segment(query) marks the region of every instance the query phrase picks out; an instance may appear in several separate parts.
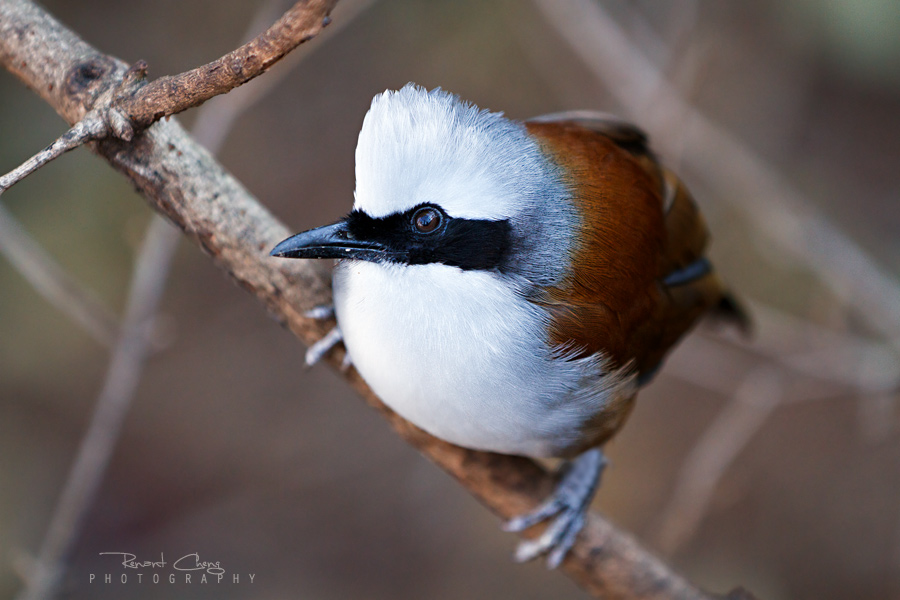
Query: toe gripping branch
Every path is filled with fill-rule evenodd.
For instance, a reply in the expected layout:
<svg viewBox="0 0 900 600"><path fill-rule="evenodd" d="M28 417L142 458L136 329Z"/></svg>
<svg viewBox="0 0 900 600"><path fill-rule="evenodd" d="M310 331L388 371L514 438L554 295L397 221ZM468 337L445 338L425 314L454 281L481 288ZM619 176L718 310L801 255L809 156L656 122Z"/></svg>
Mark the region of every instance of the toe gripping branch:
<svg viewBox="0 0 900 600"><path fill-rule="evenodd" d="M559 566L574 543L585 522L585 515L598 486L601 474L607 463L607 459L599 448L593 448L583 453L563 467L564 471L555 491L543 504L533 511L509 520L504 526L505 531L519 532L552 518L552 521L544 532L537 538L520 542L515 553L515 559L520 562L528 561L547 553L547 566L552 569Z"/></svg>
<svg viewBox="0 0 900 600"><path fill-rule="evenodd" d="M309 347L305 355L305 362L307 366L312 366L319 362L324 356L329 351L339 343L343 341L343 335L338 324L331 329L323 337ZM319 320L324 320L332 318L335 314L334 305L323 305L314 307L304 314L308 318ZM346 353L343 360L342 368L347 369L351 364L349 353Z"/></svg>

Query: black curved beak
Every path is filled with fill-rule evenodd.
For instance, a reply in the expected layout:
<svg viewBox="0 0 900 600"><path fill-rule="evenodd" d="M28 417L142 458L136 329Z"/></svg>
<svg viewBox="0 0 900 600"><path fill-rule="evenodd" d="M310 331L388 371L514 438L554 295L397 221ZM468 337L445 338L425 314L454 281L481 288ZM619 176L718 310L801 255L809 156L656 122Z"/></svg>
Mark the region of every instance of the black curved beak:
<svg viewBox="0 0 900 600"><path fill-rule="evenodd" d="M319 258L352 259L374 261L385 259L388 250L380 243L356 239L348 229L346 219L336 223L299 233L284 240L274 247L270 254L275 257L296 258Z"/></svg>

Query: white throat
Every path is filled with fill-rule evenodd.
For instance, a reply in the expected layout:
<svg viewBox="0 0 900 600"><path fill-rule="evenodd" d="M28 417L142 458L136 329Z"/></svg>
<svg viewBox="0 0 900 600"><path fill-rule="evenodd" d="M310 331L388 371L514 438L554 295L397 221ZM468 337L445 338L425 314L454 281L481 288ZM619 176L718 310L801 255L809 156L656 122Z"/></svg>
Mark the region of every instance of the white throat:
<svg viewBox="0 0 900 600"><path fill-rule="evenodd" d="M556 456L578 442L580 431L586 420L596 414L626 380L605 372L601 357L565 361L547 345L545 313L526 300L501 276L481 271L466 271L438 264L406 266L342 260L334 272L334 296L337 315L353 364L379 397L403 417L436 436L462 446L496 452L534 456Z"/></svg>

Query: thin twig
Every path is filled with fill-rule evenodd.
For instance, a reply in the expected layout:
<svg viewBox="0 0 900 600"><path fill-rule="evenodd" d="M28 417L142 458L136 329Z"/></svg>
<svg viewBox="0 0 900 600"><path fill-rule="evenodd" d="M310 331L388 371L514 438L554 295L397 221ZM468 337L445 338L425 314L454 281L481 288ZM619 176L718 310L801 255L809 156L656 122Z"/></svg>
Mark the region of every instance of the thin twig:
<svg viewBox="0 0 900 600"><path fill-rule="evenodd" d="M767 365L750 372L735 392L732 400L726 405L694 446L685 462L677 479L676 489L668 505L664 510L657 539L658 546L670 555L683 545L691 536L708 510L718 483L737 456L776 408L783 395L782 377L776 368Z"/></svg>
<svg viewBox="0 0 900 600"><path fill-rule="evenodd" d="M0 194L46 164L68 152L89 142L105 138L111 133L123 138L130 127L119 112L109 109L109 102L115 97L127 97L141 86L144 67L132 67L124 72L122 79L114 85L109 86L99 94L95 102L95 106L80 119L66 132L47 147L27 160L18 167L0 178Z"/></svg>
<svg viewBox="0 0 900 600"><path fill-rule="evenodd" d="M178 75L162 77L149 83L134 95L123 97L114 108L126 119L135 132L144 129L160 119L199 105L213 97L227 92L262 74L297 46L315 37L330 21L329 15L337 0L300 0L265 32L246 44L214 61ZM125 132L120 138L130 140L133 133Z"/></svg>
<svg viewBox="0 0 900 600"><path fill-rule="evenodd" d="M163 77L146 84L147 64L140 60L125 72L123 63L109 57L86 53L82 62L71 66L63 86L48 88L39 92L47 101L59 101L66 95L79 97L84 108L95 110L87 116L76 108L77 119L70 119L79 128L78 122L85 118L84 124L74 137L82 142L112 136L129 142L138 133L162 118L176 114L235 88L265 72L297 46L314 38L331 22L329 15L338 0L299 0L267 30L246 44L210 63L183 73ZM57 66L53 63L38 66L24 62L17 64L10 63L0 44L0 58L11 72L26 81L36 74L46 75ZM22 49L40 47L44 40L22 35L0 19L0 31ZM0 5L0 11L29 12L38 17L38 9L26 2L7 0ZM50 40L90 48L70 32L64 31L59 39ZM29 164L25 168L30 172L39 166ZM67 111L75 108L68 104Z"/></svg>
<svg viewBox="0 0 900 600"><path fill-rule="evenodd" d="M66 315L93 338L103 345L111 346L117 336L119 328L116 317L103 303L59 266L39 244L31 238L14 216L0 202L0 251L41 296Z"/></svg>
<svg viewBox="0 0 900 600"><path fill-rule="evenodd" d="M288 75L300 61L305 60L317 51L358 16L372 5L375 0L358 0L350 2L342 1L335 10L337 19L325 32L317 43L307 47L302 51L291 52L277 67L270 70L266 77L254 81L252 85L241 86L205 105L203 111L199 113L192 129L192 135L199 140L207 140L202 144L214 154L232 128L232 122L238 115L243 113L264 97Z"/></svg>
<svg viewBox="0 0 900 600"><path fill-rule="evenodd" d="M103 120L91 114L92 118L85 118L76 124L49 146L32 157L15 169L0 178L0 194L38 169L61 155L90 141L96 139L98 135L106 130Z"/></svg>

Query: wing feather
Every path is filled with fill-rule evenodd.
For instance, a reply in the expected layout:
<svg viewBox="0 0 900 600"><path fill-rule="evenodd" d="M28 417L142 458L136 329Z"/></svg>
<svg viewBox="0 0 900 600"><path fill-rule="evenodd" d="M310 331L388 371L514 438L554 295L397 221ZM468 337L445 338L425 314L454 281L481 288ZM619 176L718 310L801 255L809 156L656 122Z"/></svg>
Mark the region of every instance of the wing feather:
<svg viewBox="0 0 900 600"><path fill-rule="evenodd" d="M620 366L632 364L642 382L650 378L673 345L708 311L728 312L734 321L747 323L737 303L715 273L705 254L709 236L703 217L685 184L673 173L662 166L648 147L647 136L638 128L610 115L583 110L542 116L525 124L544 149L570 174L573 199L581 208L584 220L568 278L541 301L552 315L551 331L554 343L582 349L581 356L602 352Z"/></svg>

